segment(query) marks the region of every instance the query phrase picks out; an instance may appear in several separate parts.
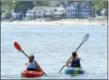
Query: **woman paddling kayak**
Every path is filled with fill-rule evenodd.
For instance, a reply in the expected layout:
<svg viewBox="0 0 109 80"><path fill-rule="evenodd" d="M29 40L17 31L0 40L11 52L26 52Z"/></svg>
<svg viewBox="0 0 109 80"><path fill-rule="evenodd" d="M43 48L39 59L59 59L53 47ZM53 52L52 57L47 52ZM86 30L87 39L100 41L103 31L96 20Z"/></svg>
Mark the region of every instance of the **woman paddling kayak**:
<svg viewBox="0 0 109 80"><path fill-rule="evenodd" d="M80 59L79 55L75 52L72 53L72 57L66 64L66 66L70 64L72 65L69 67L81 68Z"/></svg>
<svg viewBox="0 0 109 80"><path fill-rule="evenodd" d="M34 62L34 57L35 56L31 55L29 57L29 63L27 64L26 62L27 68L27 70L34 71L41 71L41 69L39 65L35 60Z"/></svg>

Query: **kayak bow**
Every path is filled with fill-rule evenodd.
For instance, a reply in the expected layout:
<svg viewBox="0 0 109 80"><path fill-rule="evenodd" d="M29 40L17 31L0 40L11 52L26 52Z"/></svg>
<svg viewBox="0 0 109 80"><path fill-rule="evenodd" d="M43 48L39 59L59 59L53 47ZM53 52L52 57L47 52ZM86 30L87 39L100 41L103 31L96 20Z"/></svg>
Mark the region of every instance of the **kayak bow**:
<svg viewBox="0 0 109 80"><path fill-rule="evenodd" d="M29 77L27 78L32 77L32 78L35 77L40 77L44 75L45 74L41 71L33 71L25 70L21 73L22 77Z"/></svg>
<svg viewBox="0 0 109 80"><path fill-rule="evenodd" d="M67 69L65 71L66 74L78 75L79 74L84 74L84 70L81 68L77 68L67 67Z"/></svg>

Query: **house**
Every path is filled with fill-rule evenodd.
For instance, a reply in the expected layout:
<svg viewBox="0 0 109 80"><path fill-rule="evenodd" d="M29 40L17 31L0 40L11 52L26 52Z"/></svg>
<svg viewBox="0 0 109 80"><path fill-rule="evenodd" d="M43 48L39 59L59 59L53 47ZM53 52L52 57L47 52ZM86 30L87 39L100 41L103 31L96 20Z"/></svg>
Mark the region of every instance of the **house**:
<svg viewBox="0 0 109 80"><path fill-rule="evenodd" d="M30 10L29 9L26 13L26 18L29 19L34 19L35 17L35 12Z"/></svg>
<svg viewBox="0 0 109 80"><path fill-rule="evenodd" d="M54 12L56 8L57 7L46 7L45 10L45 17L53 17L54 16Z"/></svg>
<svg viewBox="0 0 109 80"><path fill-rule="evenodd" d="M14 12L12 9L11 13L11 17L14 19L22 20L24 17L24 13L20 12Z"/></svg>
<svg viewBox="0 0 109 80"><path fill-rule="evenodd" d="M66 8L66 13L67 17L74 18L87 18L93 15L91 15L92 13L92 8L91 1L80 1L82 2L76 1L78 2L73 2L68 6Z"/></svg>
<svg viewBox="0 0 109 80"><path fill-rule="evenodd" d="M56 17L60 17L61 15L66 13L66 10L63 5L60 5L58 8L57 6L54 12L54 16Z"/></svg>
<svg viewBox="0 0 109 80"><path fill-rule="evenodd" d="M81 14L83 15L80 17L84 18L87 18L92 16L92 6L91 2L86 2L86 4L83 4L81 11L82 10Z"/></svg>
<svg viewBox="0 0 109 80"><path fill-rule="evenodd" d="M71 17L75 18L77 13L77 5L71 5L67 7L66 8L66 13L67 17L68 17L71 18L69 17L73 18Z"/></svg>
<svg viewBox="0 0 109 80"><path fill-rule="evenodd" d="M64 15L63 14L68 17L71 18L87 18L92 16L92 1L72 1L69 6L68 4L66 7L62 5L62 4L57 7L58 6L36 6L31 10L27 11L26 16L28 18L33 18L31 19L35 18L33 19L40 18L58 18L63 17L60 15Z"/></svg>
<svg viewBox="0 0 109 80"><path fill-rule="evenodd" d="M39 7L35 7L31 10L35 12L35 16L39 18L42 17L44 17L45 10L44 6L37 6Z"/></svg>
<svg viewBox="0 0 109 80"><path fill-rule="evenodd" d="M26 13L26 18L29 19L33 19L40 18L44 16L44 12L43 7L35 7L31 10L28 10Z"/></svg>
<svg viewBox="0 0 109 80"><path fill-rule="evenodd" d="M40 17L44 18L49 17L54 17L62 15L60 14L65 14L65 10L66 11L64 7L61 5L59 7L55 7L43 6L37 6L32 9L33 10L28 10L26 14L26 18L42 18Z"/></svg>
<svg viewBox="0 0 109 80"><path fill-rule="evenodd" d="M33 19L38 18L43 18L43 17L52 15L52 12L54 9L50 7L44 6L37 6L35 7L31 10L27 11L26 16L26 18L35 18Z"/></svg>

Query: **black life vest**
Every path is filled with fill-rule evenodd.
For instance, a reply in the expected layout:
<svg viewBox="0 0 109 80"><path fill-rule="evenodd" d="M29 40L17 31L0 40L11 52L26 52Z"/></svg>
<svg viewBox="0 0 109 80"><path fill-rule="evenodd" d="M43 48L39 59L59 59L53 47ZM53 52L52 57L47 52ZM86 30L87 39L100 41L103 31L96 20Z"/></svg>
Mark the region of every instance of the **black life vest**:
<svg viewBox="0 0 109 80"><path fill-rule="evenodd" d="M73 58L73 60L71 64L71 67L81 67L80 63L80 59L77 58Z"/></svg>

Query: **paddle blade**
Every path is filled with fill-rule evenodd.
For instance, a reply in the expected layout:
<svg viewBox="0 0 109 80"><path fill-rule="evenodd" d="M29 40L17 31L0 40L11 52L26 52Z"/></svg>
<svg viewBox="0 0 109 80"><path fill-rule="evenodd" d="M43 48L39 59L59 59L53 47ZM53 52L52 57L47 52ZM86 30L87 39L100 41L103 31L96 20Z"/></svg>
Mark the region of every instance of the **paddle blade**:
<svg viewBox="0 0 109 80"><path fill-rule="evenodd" d="M82 40L83 43L89 39L89 34L86 34L84 37L83 42Z"/></svg>
<svg viewBox="0 0 109 80"><path fill-rule="evenodd" d="M86 42L89 38L89 34L86 34L83 39L81 43L75 51L76 53L77 51L81 46L82 44Z"/></svg>
<svg viewBox="0 0 109 80"><path fill-rule="evenodd" d="M19 44L15 41L14 43L14 47L19 51L23 51L22 50Z"/></svg>

